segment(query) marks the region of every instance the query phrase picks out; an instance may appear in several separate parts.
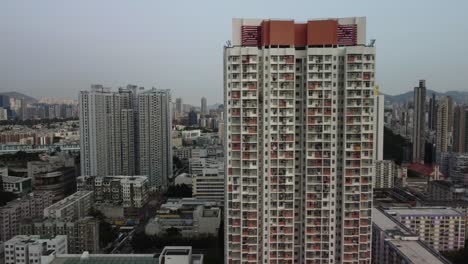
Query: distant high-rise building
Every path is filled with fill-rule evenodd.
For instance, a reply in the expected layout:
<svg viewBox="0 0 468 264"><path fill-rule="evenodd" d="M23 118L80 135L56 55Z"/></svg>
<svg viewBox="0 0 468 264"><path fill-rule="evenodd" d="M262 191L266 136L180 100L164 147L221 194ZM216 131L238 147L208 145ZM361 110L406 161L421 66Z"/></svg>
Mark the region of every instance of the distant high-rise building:
<svg viewBox="0 0 468 264"><path fill-rule="evenodd" d="M171 102L171 97L170 90L154 89L143 92L138 95L138 105L139 109L138 114L139 118L139 153L138 157L139 163L139 171L141 175L148 176L149 183L151 190L161 189L165 189L168 182L168 178L172 178L172 138L171 134L172 128L172 121L170 108Z"/></svg>
<svg viewBox="0 0 468 264"><path fill-rule="evenodd" d="M440 99L437 106L437 113L436 136L436 159L438 163L440 156L439 158L440 153L448 151L449 141L449 122L450 114L452 113L451 109L452 105L452 97L447 96Z"/></svg>
<svg viewBox="0 0 468 264"><path fill-rule="evenodd" d="M191 126L198 126L198 116L194 109L193 109L189 112L188 117L188 125Z"/></svg>
<svg viewBox="0 0 468 264"><path fill-rule="evenodd" d="M225 242L225 263L371 263L371 237L372 178L375 137L374 122L374 92L375 47L366 45L365 18L358 17L318 20L309 20L303 24L289 20L233 19L232 45L224 47L224 96L226 109L225 128L226 147Z"/></svg>
<svg viewBox="0 0 468 264"><path fill-rule="evenodd" d="M425 133L426 129L425 124L425 109L426 91L425 80L419 80L419 86L414 88L414 108L413 119L412 148L412 162L423 162L424 158L425 146Z"/></svg>
<svg viewBox="0 0 468 264"><path fill-rule="evenodd" d="M109 88L105 88L101 85L93 85L90 91L81 91L80 96L80 128L81 174L85 176L131 175L147 175L151 190L163 188L167 182L167 177L172 177L171 133L172 129L171 106L171 99L169 90L163 90L153 89L145 91L136 91L144 89L130 84L125 88L119 88L118 92L111 92Z"/></svg>
<svg viewBox="0 0 468 264"><path fill-rule="evenodd" d="M111 92L109 88L105 88L101 85L92 85L91 91L81 91L79 96L80 130L81 174L93 176L120 175L135 175L135 143L134 130L135 122L133 113L134 95L132 90L120 88L118 92Z"/></svg>
<svg viewBox="0 0 468 264"><path fill-rule="evenodd" d="M6 95L1 95L0 93L0 109L4 109L2 110L0 110L2 113L0 113L0 115L4 115L5 117L2 119L0 119L1 120L7 120L9 116L10 118L11 112L10 101L10 97Z"/></svg>
<svg viewBox="0 0 468 264"><path fill-rule="evenodd" d="M176 98L176 111L179 115L183 113L183 103L182 98Z"/></svg>
<svg viewBox="0 0 468 264"><path fill-rule="evenodd" d="M202 97L201 100L201 113L204 115L208 114L207 103L207 99L204 97Z"/></svg>
<svg viewBox="0 0 468 264"><path fill-rule="evenodd" d="M24 120L23 121L28 119L27 104L26 100L24 98L20 100L21 104L20 109L20 120Z"/></svg>
<svg viewBox="0 0 468 264"><path fill-rule="evenodd" d="M463 105L461 106L457 106L454 111L454 127L453 136L454 140L453 141L453 152L468 152L468 108Z"/></svg>
<svg viewBox="0 0 468 264"><path fill-rule="evenodd" d="M383 154L384 132L384 108L385 102L384 95L380 95L378 91L376 91L374 104L374 131L375 141L376 141L374 145L374 160L383 160Z"/></svg>
<svg viewBox="0 0 468 264"><path fill-rule="evenodd" d="M435 130L436 128L437 112L436 114L437 106L436 97L434 93L432 93L432 97L429 100L428 120L428 128L431 130Z"/></svg>

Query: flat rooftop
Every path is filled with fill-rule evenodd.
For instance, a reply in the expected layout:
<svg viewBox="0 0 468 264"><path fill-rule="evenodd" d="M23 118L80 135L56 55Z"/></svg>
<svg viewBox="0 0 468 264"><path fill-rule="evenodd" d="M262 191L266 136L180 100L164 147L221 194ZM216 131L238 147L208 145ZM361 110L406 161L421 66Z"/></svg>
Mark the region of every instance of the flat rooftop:
<svg viewBox="0 0 468 264"><path fill-rule="evenodd" d="M387 241L415 264L436 264L440 263L443 264L448 263L442 260L436 255L430 251L425 248L420 241L415 241L395 240Z"/></svg>
<svg viewBox="0 0 468 264"><path fill-rule="evenodd" d="M3 176L1 177L3 181L3 182L12 183L18 183L23 182L29 180L31 180L31 178L18 177L14 176Z"/></svg>
<svg viewBox="0 0 468 264"><path fill-rule="evenodd" d="M143 264L159 264L159 258L152 254L141 254L137 255L137 254L132 255L122 254L121 256L111 255L91 255L85 259L81 259L81 254L76 255L60 255L53 260L50 264L122 264L126 263Z"/></svg>
<svg viewBox="0 0 468 264"><path fill-rule="evenodd" d="M451 208L437 208L425 207L417 208L419 207L414 207L412 208L390 208L386 210L385 211L390 214L396 213L397 214L401 216L458 216L463 217L464 215L456 210Z"/></svg>

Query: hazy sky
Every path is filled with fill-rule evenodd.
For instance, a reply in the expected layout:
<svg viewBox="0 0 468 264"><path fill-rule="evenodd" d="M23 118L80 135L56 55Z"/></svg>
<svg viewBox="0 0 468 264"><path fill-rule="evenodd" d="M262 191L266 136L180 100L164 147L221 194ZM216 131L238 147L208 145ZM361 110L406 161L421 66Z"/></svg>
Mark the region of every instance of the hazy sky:
<svg viewBox="0 0 468 264"><path fill-rule="evenodd" d="M427 86L438 91L457 90L468 90L468 21L466 17L468 1L359 1L291 1L221 0L213 1L193 0L189 1L97 0L54 1L44 0L0 0L0 91L19 91L36 97L49 96L76 98L79 90L89 89L90 84L100 83L110 87L122 86L129 83L149 87L153 86L172 90L174 97L182 96L185 102L199 104L202 95L206 96L209 104L222 101L222 48L225 41L231 39L231 21L233 17L294 19L299 22L312 18L367 16L367 39L375 38L377 50L377 79L383 91L392 94L410 90L422 78L427 79Z"/></svg>

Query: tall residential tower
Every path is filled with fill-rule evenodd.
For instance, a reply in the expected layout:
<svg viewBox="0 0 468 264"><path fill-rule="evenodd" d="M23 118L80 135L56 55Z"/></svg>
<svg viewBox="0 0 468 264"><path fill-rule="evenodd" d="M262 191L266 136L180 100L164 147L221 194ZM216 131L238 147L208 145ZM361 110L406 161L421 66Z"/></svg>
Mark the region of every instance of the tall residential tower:
<svg viewBox="0 0 468 264"><path fill-rule="evenodd" d="M419 80L419 86L414 88L414 108L413 123L412 146L412 162L424 162L425 142L425 133L426 129L425 124L425 111L426 91L425 80Z"/></svg>
<svg viewBox="0 0 468 264"><path fill-rule="evenodd" d="M366 25L364 17L311 20L300 24L289 20L233 19L232 45L226 46L224 53L224 93L226 112L226 201L225 205L226 229L225 263L370 263L371 237L372 177L374 150L374 87L375 49L372 45L366 46Z"/></svg>

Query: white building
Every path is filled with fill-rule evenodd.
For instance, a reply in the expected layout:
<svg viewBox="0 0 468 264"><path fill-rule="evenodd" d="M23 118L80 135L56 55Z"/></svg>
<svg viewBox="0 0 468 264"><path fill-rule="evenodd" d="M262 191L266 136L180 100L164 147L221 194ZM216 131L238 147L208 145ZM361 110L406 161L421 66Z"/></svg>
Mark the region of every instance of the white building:
<svg viewBox="0 0 468 264"><path fill-rule="evenodd" d="M397 177L398 171L398 167L393 160L378 160L376 161L375 162L375 166L374 171L375 177L373 177L373 188L393 188L394 186L395 178Z"/></svg>
<svg viewBox="0 0 468 264"><path fill-rule="evenodd" d="M374 93L375 47L366 45L366 23L363 17L308 20L302 24L289 20L233 19L232 45L224 48L224 104L226 108L226 176L225 216L226 263L371 263L371 214L374 138Z"/></svg>
<svg viewBox="0 0 468 264"><path fill-rule="evenodd" d="M59 235L52 238L42 238L39 236L30 236L18 235L5 242L4 246L5 260L5 264L41 264L44 262L40 259L47 259L52 253L67 254L67 235Z"/></svg>
<svg viewBox="0 0 468 264"><path fill-rule="evenodd" d="M138 95L139 142L139 153L138 158L140 174L148 176L150 188L154 190L159 189L166 189L168 178L172 178L172 149L171 132L172 128L171 107L171 95L169 90L159 90L154 88Z"/></svg>
<svg viewBox="0 0 468 264"><path fill-rule="evenodd" d="M78 191L73 194L59 201L44 209L44 217L47 218L59 219L68 220L73 220L81 218L87 216L90 212L93 205L93 191Z"/></svg>
<svg viewBox="0 0 468 264"><path fill-rule="evenodd" d="M384 121L385 99L384 95L379 94L378 88L375 92L374 103L374 111L375 115L374 122L374 134L375 138L374 151L374 161L383 160L383 154L384 132Z"/></svg>
<svg viewBox="0 0 468 264"><path fill-rule="evenodd" d="M192 197L205 200L211 200L215 201L224 202L225 181L224 166L219 167L221 168L206 168L202 169L201 174L196 174L192 176Z"/></svg>

